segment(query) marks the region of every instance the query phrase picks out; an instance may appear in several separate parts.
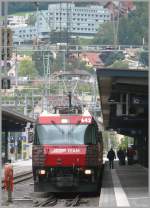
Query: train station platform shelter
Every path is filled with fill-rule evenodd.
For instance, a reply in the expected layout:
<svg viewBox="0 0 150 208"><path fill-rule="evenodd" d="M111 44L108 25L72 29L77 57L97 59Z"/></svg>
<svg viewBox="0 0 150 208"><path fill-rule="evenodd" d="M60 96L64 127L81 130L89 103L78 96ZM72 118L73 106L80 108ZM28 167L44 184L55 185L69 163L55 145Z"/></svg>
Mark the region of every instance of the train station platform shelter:
<svg viewBox="0 0 150 208"><path fill-rule="evenodd" d="M32 126L35 121L35 120L31 118L13 110L5 107L2 107L2 129L4 140L2 143L3 149L4 147L5 157L5 162L9 161L8 160L8 132L22 132L24 131L26 126L27 126L27 123L30 123Z"/></svg>
<svg viewBox="0 0 150 208"><path fill-rule="evenodd" d="M104 128L107 130L111 129L121 134L129 136L134 138L134 145L138 151L139 163L144 166L148 167L148 70L113 69L109 68L98 68L97 71L97 75L100 98L102 111Z"/></svg>
<svg viewBox="0 0 150 208"><path fill-rule="evenodd" d="M122 69L100 68L97 71L97 77L100 96L101 107L103 118L103 123L105 130L113 130L121 134L129 136L134 138L134 145L138 151L138 164L121 166L119 166L117 162L115 168L110 170L107 165L104 171L104 175L102 187L100 207L149 207L150 199L150 179L148 175L149 155L148 127L148 70L142 70L134 69L136 70Z"/></svg>

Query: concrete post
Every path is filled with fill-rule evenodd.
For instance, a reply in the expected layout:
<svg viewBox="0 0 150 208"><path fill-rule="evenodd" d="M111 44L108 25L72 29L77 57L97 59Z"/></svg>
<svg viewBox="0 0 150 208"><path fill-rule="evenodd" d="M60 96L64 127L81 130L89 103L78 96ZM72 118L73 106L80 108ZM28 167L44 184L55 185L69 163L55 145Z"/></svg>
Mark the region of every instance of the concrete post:
<svg viewBox="0 0 150 208"><path fill-rule="evenodd" d="M1 61L2 49L1 45L2 47L2 32L1 28L2 24L2 20L0 18L0 93L1 91ZM1 106L1 95L0 98L0 131L1 133L2 131L2 122L1 121L2 121L1 117L2 119ZM1 154L1 153L2 147L1 149L2 145L2 141L1 143L2 139L2 135L0 132L0 156ZM2 13L2 3L0 0L0 17ZM2 191L0 188L0 203L1 201L1 195L2 197L1 191ZM1 161L1 157L0 158L0 167L2 163ZM2 187L1 180L0 181L0 187ZM0 168L0 174L1 176L1 172L2 168Z"/></svg>
<svg viewBox="0 0 150 208"><path fill-rule="evenodd" d="M149 151L148 155L149 153L148 158L148 166L150 170L150 141L148 139L148 151L149 149L148 153ZM150 33L150 3L148 0L148 6L149 10L148 13L149 15L148 14L149 18L149 31L148 32ZM149 197L150 195L150 172L149 170L148 178L149 176L148 180L149 178L148 183L148 187ZM148 46L149 51L150 49L150 34L148 36L149 39L148 42L149 45ZM149 69L150 67L150 51L149 53ZM147 135L150 135L150 126L149 126L148 130L149 128L149 134ZM149 111L149 119L150 117L150 109ZM149 85L149 91L150 89L150 83ZM150 125L150 123L148 124Z"/></svg>

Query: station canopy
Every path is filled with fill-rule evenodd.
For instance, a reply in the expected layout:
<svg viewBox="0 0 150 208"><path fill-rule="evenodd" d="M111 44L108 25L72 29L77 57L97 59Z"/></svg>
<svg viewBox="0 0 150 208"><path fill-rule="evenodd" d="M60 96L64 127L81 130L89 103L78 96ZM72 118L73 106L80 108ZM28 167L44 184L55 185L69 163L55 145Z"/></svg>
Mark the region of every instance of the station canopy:
<svg viewBox="0 0 150 208"><path fill-rule="evenodd" d="M4 132L9 131L7 132L15 131L13 132L21 131L26 127L27 123L33 124L35 121L35 120L24 115L11 109L4 107L2 107L2 131Z"/></svg>
<svg viewBox="0 0 150 208"><path fill-rule="evenodd" d="M147 128L148 122L148 111L147 113L148 105L148 70L135 69L135 70L124 69L99 68L97 71L98 86L99 88L101 104L103 119L103 124L105 129L109 129L120 130L124 131L125 129L129 129L129 131L133 131L134 129L140 127ZM121 104L122 104L122 108L126 108L127 113L123 113L118 116L118 111ZM131 99L126 101L124 103L120 101L120 95L129 95L125 98ZM130 111L129 107L133 107L136 112ZM140 110L144 107L144 112ZM124 133L123 131L119 133ZM127 134L131 133L128 132ZM129 105L126 104L129 103Z"/></svg>

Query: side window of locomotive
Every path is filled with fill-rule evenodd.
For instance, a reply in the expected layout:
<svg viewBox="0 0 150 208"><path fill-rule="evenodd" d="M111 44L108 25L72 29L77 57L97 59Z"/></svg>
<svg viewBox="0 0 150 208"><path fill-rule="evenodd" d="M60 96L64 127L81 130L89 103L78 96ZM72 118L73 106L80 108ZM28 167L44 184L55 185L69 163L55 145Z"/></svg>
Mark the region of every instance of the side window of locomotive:
<svg viewBox="0 0 150 208"><path fill-rule="evenodd" d="M39 138L37 132L37 127L35 127L34 135L33 144L37 145L41 143L39 143Z"/></svg>
<svg viewBox="0 0 150 208"><path fill-rule="evenodd" d="M86 130L85 132L84 139L84 144L88 145L92 144L96 144L96 134L97 128L96 130L95 126L91 125L89 125Z"/></svg>

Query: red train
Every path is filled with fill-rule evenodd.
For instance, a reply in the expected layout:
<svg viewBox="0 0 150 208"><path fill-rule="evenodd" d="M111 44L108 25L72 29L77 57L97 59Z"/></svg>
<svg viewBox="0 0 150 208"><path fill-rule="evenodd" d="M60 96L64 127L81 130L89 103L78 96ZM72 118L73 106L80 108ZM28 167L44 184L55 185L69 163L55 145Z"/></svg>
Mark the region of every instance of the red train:
<svg viewBox="0 0 150 208"><path fill-rule="evenodd" d="M32 158L34 185L34 191L47 192L97 192L99 187L99 182L102 170L103 162L103 145L101 133L98 131L98 127L96 122L93 117L89 114L74 114L76 115L70 114L41 114L38 119L37 123L35 126L35 133L33 145Z"/></svg>

